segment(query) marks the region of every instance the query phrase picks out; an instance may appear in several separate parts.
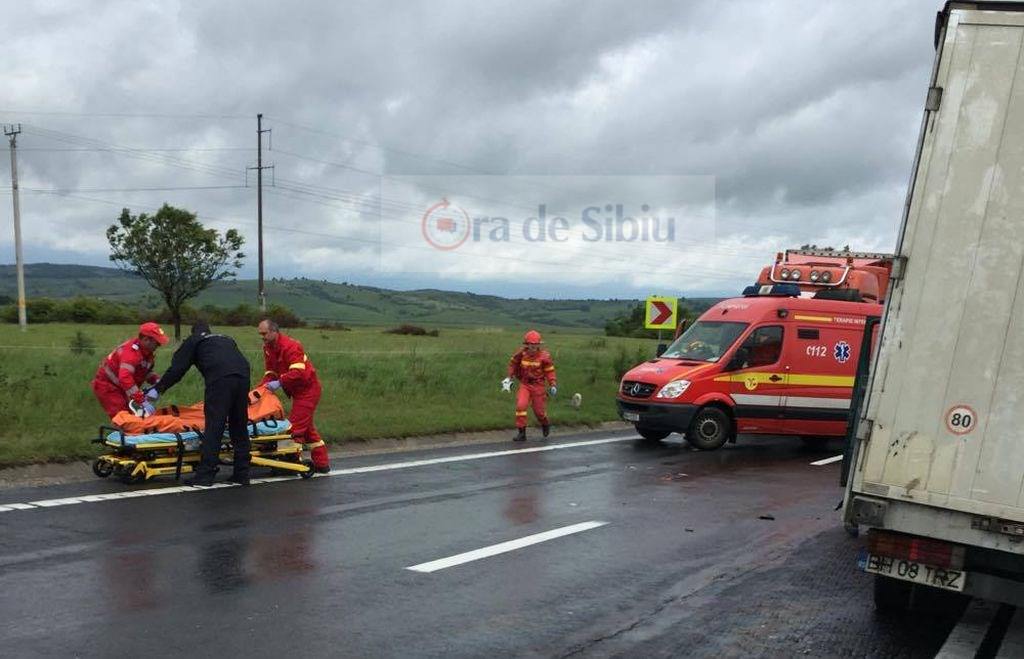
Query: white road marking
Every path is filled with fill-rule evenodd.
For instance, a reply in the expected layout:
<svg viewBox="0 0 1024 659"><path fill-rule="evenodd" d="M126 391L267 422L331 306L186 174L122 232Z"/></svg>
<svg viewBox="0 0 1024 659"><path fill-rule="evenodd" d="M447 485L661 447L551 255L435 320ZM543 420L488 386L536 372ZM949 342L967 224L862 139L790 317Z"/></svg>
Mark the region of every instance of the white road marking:
<svg viewBox="0 0 1024 659"><path fill-rule="evenodd" d="M423 573L429 573L504 553L554 539L604 526L608 522L598 521L590 521L543 532L444 558L408 567L406 569Z"/></svg>
<svg viewBox="0 0 1024 659"><path fill-rule="evenodd" d="M965 610L960 620L950 633L935 659L958 659L975 657L999 608L999 604L979 599L973 599Z"/></svg>
<svg viewBox="0 0 1024 659"><path fill-rule="evenodd" d="M1012 659L1024 656L1024 611L1018 608L1013 616L1006 632L1001 642L995 659Z"/></svg>
<svg viewBox="0 0 1024 659"><path fill-rule="evenodd" d="M411 468L455 462L469 461L520 454L550 451L636 440L638 436L624 436L506 450L444 457L333 470L327 474L318 475L314 478L333 477ZM204 488L189 486L174 486L158 488L76 496L25 502L0 503L0 513L21 510L35 510L41 508L50 508L85 503L97 503L107 501L173 494L193 493L217 489L241 487L235 483L219 482L212 487ZM296 476L283 476L252 479L251 486L282 482L295 481Z"/></svg>
<svg viewBox="0 0 1024 659"><path fill-rule="evenodd" d="M816 466L821 466L837 462L842 460L844 456L841 454L836 456L812 462L811 465Z"/></svg>

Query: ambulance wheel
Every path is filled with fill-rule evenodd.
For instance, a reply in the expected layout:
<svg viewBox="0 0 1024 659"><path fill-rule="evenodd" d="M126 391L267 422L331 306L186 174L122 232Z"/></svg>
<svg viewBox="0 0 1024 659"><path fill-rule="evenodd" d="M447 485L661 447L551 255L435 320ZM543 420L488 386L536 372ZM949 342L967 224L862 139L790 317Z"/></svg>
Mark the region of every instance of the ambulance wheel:
<svg viewBox="0 0 1024 659"><path fill-rule="evenodd" d="M912 592L914 584L910 582L875 574L874 587L874 602L877 611L887 613L905 612L910 608Z"/></svg>
<svg viewBox="0 0 1024 659"><path fill-rule="evenodd" d="M307 459L302 460L302 464L307 467L307 471L300 472L301 479L310 479L314 474L314 470L312 461Z"/></svg>
<svg viewBox="0 0 1024 659"><path fill-rule="evenodd" d="M97 477L106 478L112 474L114 470L113 464L105 460L97 459L92 463L92 470Z"/></svg>
<svg viewBox="0 0 1024 659"><path fill-rule="evenodd" d="M714 450L720 448L732 437L733 429L731 420L725 412L716 407L705 407L698 411L692 420L686 435L686 441L695 448L701 450Z"/></svg>
<svg viewBox="0 0 1024 659"><path fill-rule="evenodd" d="M659 441L664 439L670 435L672 431L665 431L657 430L636 425L636 432L644 439L650 441Z"/></svg>

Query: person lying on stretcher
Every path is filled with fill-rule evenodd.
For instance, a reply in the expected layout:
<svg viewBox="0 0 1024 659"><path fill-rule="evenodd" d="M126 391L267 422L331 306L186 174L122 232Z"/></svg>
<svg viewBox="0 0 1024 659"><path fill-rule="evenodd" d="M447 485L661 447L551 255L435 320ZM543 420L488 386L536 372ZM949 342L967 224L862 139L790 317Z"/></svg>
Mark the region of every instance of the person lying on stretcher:
<svg viewBox="0 0 1024 659"><path fill-rule="evenodd" d="M204 427L204 402L200 402L185 406L172 405L156 408L152 415L141 417L128 410L119 411L112 419L112 423L128 435L138 435L160 433L176 433L192 431L202 431ZM271 420L280 421L286 418L283 406L278 397L265 386L259 386L249 392L248 418L251 423Z"/></svg>

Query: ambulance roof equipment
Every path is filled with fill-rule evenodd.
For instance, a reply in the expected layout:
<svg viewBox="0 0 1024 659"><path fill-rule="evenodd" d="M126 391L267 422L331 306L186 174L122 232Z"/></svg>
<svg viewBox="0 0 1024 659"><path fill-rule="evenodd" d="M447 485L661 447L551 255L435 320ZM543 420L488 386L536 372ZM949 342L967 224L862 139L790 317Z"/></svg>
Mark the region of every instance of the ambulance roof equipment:
<svg viewBox="0 0 1024 659"><path fill-rule="evenodd" d="M744 288L742 293L743 297L756 297L761 296L784 297L801 297L801 290L797 284L783 284L761 285L755 284Z"/></svg>

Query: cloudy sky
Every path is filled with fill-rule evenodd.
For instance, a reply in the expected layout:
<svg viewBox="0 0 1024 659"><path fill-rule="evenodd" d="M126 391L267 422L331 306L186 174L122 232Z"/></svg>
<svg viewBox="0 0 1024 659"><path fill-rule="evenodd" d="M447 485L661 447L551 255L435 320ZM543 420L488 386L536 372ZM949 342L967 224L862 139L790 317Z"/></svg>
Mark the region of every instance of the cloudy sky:
<svg viewBox="0 0 1024 659"><path fill-rule="evenodd" d="M22 124L17 151L26 260L107 265L104 231L123 207L150 213L165 202L193 210L210 227L239 229L248 239L245 277L255 273L256 189L256 113L264 114L267 175L264 203L267 276L303 276L403 288L430 287L538 297L619 297L659 293L712 294L736 292L779 250L807 243L876 251L892 251L934 53L932 33L938 0L847 3L791 0L774 2L379 2L160 2L33 2L5 15L6 35L0 47L5 72L0 122ZM618 235L583 223L583 209L618 205L626 218L659 215L676 219L672 240L627 240L634 224ZM6 182L0 196L0 262L13 262L10 192ZM565 230L542 241L522 231L543 213L567 216ZM0 159L0 180L9 181L9 152ZM504 217L509 231L490 234Z"/></svg>

